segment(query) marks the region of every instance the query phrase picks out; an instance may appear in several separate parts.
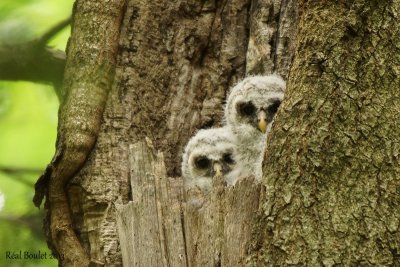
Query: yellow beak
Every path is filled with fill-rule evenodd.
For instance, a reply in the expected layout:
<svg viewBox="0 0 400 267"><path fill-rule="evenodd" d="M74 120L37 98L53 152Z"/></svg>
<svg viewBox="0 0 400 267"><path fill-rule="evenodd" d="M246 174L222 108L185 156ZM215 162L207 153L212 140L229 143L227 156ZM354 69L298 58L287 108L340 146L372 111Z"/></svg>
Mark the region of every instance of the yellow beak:
<svg viewBox="0 0 400 267"><path fill-rule="evenodd" d="M213 166L214 171L215 175L213 176L218 176L222 175L222 167L220 163L219 162L215 162Z"/></svg>
<svg viewBox="0 0 400 267"><path fill-rule="evenodd" d="M263 133L265 133L267 128L267 116L265 112L266 111L261 110L258 114L258 126L259 130Z"/></svg>

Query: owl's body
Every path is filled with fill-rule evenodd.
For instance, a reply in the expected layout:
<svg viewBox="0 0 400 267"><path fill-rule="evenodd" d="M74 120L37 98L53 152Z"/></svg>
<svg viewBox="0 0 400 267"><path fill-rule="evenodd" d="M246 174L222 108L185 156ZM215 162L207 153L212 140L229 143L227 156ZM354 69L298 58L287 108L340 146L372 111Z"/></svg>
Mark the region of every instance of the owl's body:
<svg viewBox="0 0 400 267"><path fill-rule="evenodd" d="M225 120L227 126L235 137L237 144L238 161L242 163L242 169L241 176L245 176L254 175L256 179L260 181L262 177L262 162L266 145L266 135L270 129L275 115L284 95L285 83L279 75L269 75L267 76L255 76L246 78L232 88L229 94L225 108Z"/></svg>
<svg viewBox="0 0 400 267"><path fill-rule="evenodd" d="M182 174L184 178L185 190L197 186L205 192L211 191L212 186L212 179L215 174L214 168L215 164L219 164L221 170L227 184L232 185L240 174L241 169L238 164L237 149L235 137L229 129L225 127L221 128L216 128L201 130L196 133L196 135L191 138L185 149L182 160Z"/></svg>

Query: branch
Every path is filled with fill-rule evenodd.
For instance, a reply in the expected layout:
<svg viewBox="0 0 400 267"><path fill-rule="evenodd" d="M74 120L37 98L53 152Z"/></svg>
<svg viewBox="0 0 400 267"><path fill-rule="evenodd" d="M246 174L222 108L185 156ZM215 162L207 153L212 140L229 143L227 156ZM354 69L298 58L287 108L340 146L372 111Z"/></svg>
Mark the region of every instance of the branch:
<svg viewBox="0 0 400 267"><path fill-rule="evenodd" d="M29 228L36 237L37 238L43 239L43 235L41 217L39 214L33 214L29 215L17 216L9 214L0 214L0 221L4 221L9 222L9 223L14 225L16 224L24 227Z"/></svg>
<svg viewBox="0 0 400 267"><path fill-rule="evenodd" d="M69 18L54 26L38 39L24 43L11 45L4 45L0 46L0 80L21 80L45 83L52 83L57 87L61 85L66 57L64 52L46 47L46 43L56 34L62 29L70 23L71 19Z"/></svg>
<svg viewBox="0 0 400 267"><path fill-rule="evenodd" d="M9 174L13 174L18 173L16 174L23 173L35 173L33 174L42 173L43 171L43 169L34 168L18 167L0 167L0 172L4 172Z"/></svg>
<svg viewBox="0 0 400 267"><path fill-rule="evenodd" d="M0 172L2 172L12 176L13 178L17 178L15 180L29 187L33 187L33 183L29 180L25 178L23 178L22 174L26 174L30 173L31 174L36 174L41 173L44 171L41 169L26 168L10 167L0 167Z"/></svg>

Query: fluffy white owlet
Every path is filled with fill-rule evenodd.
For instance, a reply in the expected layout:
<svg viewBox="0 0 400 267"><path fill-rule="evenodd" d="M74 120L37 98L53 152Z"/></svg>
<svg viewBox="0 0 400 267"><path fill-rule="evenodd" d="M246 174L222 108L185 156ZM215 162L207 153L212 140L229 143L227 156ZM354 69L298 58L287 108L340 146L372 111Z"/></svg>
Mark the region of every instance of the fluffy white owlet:
<svg viewBox="0 0 400 267"><path fill-rule="evenodd" d="M274 74L272 75L247 77L231 89L227 101L224 114L226 123L236 137L238 150L238 159L243 165L243 172L240 174L245 176L254 175L259 182L262 177L262 162L266 145L266 134L270 129L275 115L284 97L284 91L286 86L284 80L279 76Z"/></svg>
<svg viewBox="0 0 400 267"><path fill-rule="evenodd" d="M228 185L232 185L238 176L240 171L237 164L237 149L234 137L227 127L216 128L200 130L191 138L186 147L182 159L182 173L186 190L197 186L204 192L209 192L212 187L212 179L216 173L215 172L219 169L222 173ZM219 168L216 168L215 164L219 164Z"/></svg>

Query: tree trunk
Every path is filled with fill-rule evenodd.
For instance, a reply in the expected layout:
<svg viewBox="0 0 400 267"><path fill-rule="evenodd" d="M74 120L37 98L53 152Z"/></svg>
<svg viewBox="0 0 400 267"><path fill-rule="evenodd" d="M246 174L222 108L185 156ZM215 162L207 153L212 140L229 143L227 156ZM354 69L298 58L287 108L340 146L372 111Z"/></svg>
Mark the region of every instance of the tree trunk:
<svg viewBox="0 0 400 267"><path fill-rule="evenodd" d="M181 154L187 141L197 129L220 125L225 94L229 87L245 75L246 51L247 50L250 0L212 1L203 2L195 1L146 1L132 0L127 3L125 16L122 25L118 59L113 86L109 95L96 145L90 156L88 161L69 186L69 198L76 225L81 238L93 262L108 266L118 266L122 264L121 250L117 231L116 206L137 198L136 193L142 190L137 188L131 191L130 181L129 146L146 138L150 138L156 149L163 153L165 159L166 175L170 177L179 177Z"/></svg>
<svg viewBox="0 0 400 267"><path fill-rule="evenodd" d="M107 101L96 144L86 163L69 185L68 194L76 230L93 264L101 266L121 266L123 261L142 266L241 266L245 265L262 266L399 266L399 191L399 122L399 55L398 14L400 4L392 1L356 1L352 3L283 0L171 1L164 0L152 1L131 0L127 4L122 25L114 79ZM232 189L224 189L216 182L212 193L203 199L200 195L201 208L182 202L180 170L181 153L187 141L197 129L221 125L222 109L227 90L246 74L262 74L275 71L289 78L286 96L268 140L268 150L263 165L266 192L247 178ZM74 56L78 65L81 55L78 50ZM294 48L295 52L293 67L291 63ZM259 215L259 200L263 209ZM139 258L151 254L149 259Z"/></svg>
<svg viewBox="0 0 400 267"><path fill-rule="evenodd" d="M268 140L269 145L263 167L266 184L266 199L264 205L266 217L262 226L265 236L261 250L267 266L400 266L399 204L400 168L399 159L400 145L400 52L399 17L400 5L399 1L367 1L357 0L350 3L333 1L301 1L299 29L294 61L290 73L285 100L276 118L273 131Z"/></svg>
<svg viewBox="0 0 400 267"><path fill-rule="evenodd" d="M115 70L102 69L102 64L95 64L90 67L107 77L113 70L115 75L107 101L99 132L95 126L101 121L86 118L92 114L98 115L103 109L103 93L98 106L84 106L80 101L84 99L98 99L98 94L93 89L83 93L77 89L78 95L68 91L62 95L65 103L80 103L67 109L62 104L60 116L81 125L77 131L66 132L67 126L60 119L59 136L67 136L72 141L66 145L77 149L65 156L63 142L58 139L57 153L46 174L56 173L51 180L69 181L68 190L69 206L73 216L74 229L88 254L92 265L118 266L122 264L122 250L124 261L143 264L175 266L178 261L184 266L215 265L242 265L252 262L248 254L257 247L253 229L257 222L261 187L246 179L233 190L219 189L204 199L204 209L186 207L182 200L180 171L181 153L187 141L197 129L220 126L224 101L228 89L247 73L260 74L280 71L285 77L290 66L297 15L296 1L242 0L214 1L151 1L131 0L126 3L125 15L121 24L118 55L115 54L115 37L119 33L114 29L119 16L109 17L112 28L99 26L103 13L89 11L106 9L106 2L94 7L92 1L78 1L75 6L74 24L66 68L66 81L90 81L108 91L109 80L90 75L90 71L79 71L80 63L97 55L111 57L104 65L114 64L112 56L117 56ZM161 175L161 184L150 179L143 183L139 167L134 168L132 144L140 144L146 139L150 139L154 146L163 156ZM73 139L79 140L80 130L88 130L85 123L89 123L90 141L96 140L94 148L89 143L83 146L78 141L75 145ZM168 210L165 203L177 204L186 217L179 222L168 224L178 214ZM154 252L150 262L145 259L131 258L134 250L139 257L148 256L142 253L158 246L160 250ZM145 192L158 192L156 202L141 198ZM62 250L66 260L61 263L67 265L75 261L76 256ZM118 12L121 2L115 0L115 8L109 9L111 13ZM77 158L73 155L79 155L79 159L87 159L85 165L75 164ZM63 175L63 168L71 169L74 177ZM93 35L84 31L94 25L97 34ZM172 252L171 240L176 240L180 245ZM117 232L117 213L120 233L127 232L120 239ZM144 158L146 154L142 148L136 158ZM82 45L82 41L88 49L74 50ZM211 242L206 249L196 249L199 245L205 246ZM53 213L67 215L64 209ZM133 239L135 234L142 235L140 239ZM65 110L72 110L74 114L66 114ZM111 35L106 34L107 29L112 29ZM136 216L130 218L124 211ZM211 240L204 232L213 235ZM131 177L137 177L141 183ZM172 232L167 232L169 225Z"/></svg>
<svg viewBox="0 0 400 267"><path fill-rule="evenodd" d="M278 72L286 81L292 61L298 21L298 1L294 0L253 0L251 5L250 30L250 34L247 53L246 64L246 75L268 74L274 72Z"/></svg>

